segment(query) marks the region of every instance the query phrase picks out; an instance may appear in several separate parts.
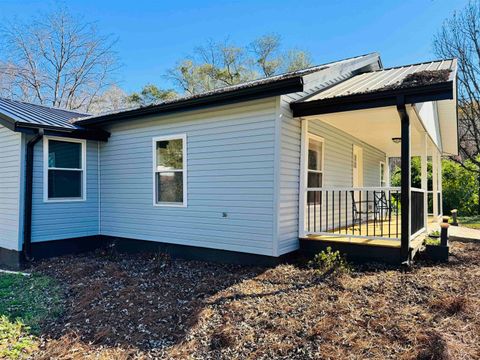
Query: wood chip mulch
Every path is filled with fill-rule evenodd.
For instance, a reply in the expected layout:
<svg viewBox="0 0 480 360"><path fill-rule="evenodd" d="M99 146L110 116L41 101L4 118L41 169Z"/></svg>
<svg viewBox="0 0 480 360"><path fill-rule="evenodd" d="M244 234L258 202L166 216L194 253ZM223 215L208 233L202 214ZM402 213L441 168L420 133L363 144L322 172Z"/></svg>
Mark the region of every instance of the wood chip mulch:
<svg viewBox="0 0 480 360"><path fill-rule="evenodd" d="M418 262L412 269L393 268L382 265L366 265L347 275L322 277L318 272L294 265L282 265L272 268L246 267L170 259L163 255L124 255L106 251L46 260L34 266L33 271L54 277L62 286L65 292L64 315L45 324L39 351L34 354L35 359L311 359L480 359L480 240L453 241L451 262L443 265Z"/></svg>

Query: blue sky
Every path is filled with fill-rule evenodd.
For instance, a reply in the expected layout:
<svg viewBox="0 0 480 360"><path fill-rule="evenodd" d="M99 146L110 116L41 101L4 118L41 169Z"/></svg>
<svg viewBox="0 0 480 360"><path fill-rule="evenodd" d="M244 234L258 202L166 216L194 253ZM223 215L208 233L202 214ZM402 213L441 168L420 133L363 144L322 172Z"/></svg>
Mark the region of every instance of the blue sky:
<svg viewBox="0 0 480 360"><path fill-rule="evenodd" d="M295 1L270 0L218 1L205 0L199 1L170 1L74 0L63 2L75 14L84 16L86 20L96 21L101 32L117 36L119 40L117 48L122 64L118 77L121 86L129 92L139 90L144 84L151 83L166 87L172 87L162 76L179 59L191 53L193 48L209 39L222 40L228 36L233 43L246 44L262 34L279 33L286 48L294 47L308 50L317 64L375 51L380 52L385 67L429 60L435 58L432 48L432 38L446 17L465 6L468 0L414 0L392 1L379 0ZM46 0L0 0L0 20L26 19L30 16L48 11L57 2Z"/></svg>

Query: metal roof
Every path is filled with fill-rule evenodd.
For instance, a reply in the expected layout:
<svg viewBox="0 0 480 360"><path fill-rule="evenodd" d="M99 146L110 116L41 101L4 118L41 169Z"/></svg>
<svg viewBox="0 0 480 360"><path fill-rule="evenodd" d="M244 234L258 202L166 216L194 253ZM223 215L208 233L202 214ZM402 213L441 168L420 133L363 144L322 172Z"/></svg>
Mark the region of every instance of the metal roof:
<svg viewBox="0 0 480 360"><path fill-rule="evenodd" d="M129 108L80 118L74 120L75 123L85 125L102 123L107 121L116 120L121 116L123 118L132 116L136 116L140 114L159 112L165 109L170 109L174 107L179 108L184 105L186 106L194 102L199 103L210 98L214 98L223 95L228 96L232 94L253 89L270 86L291 80L299 79L303 76L311 74L345 62L371 57L378 58L379 54L375 52L358 56L311 67L305 69L245 82L240 84L229 86L202 93L186 96L171 100L138 107ZM300 90L294 90L293 92Z"/></svg>
<svg viewBox="0 0 480 360"><path fill-rule="evenodd" d="M359 74L317 93L300 100L305 102L319 100L329 99L362 94L378 92L395 89L430 85L441 82L452 81L456 73L456 59L448 59L390 68ZM422 82L409 81L414 73L418 78L424 74L428 76L436 72L446 73L447 79L441 79L430 76L430 79Z"/></svg>
<svg viewBox="0 0 480 360"><path fill-rule="evenodd" d="M12 123L30 124L41 127L72 129L79 129L79 127L69 122L72 118L77 118L81 116L87 116L86 114L50 107L23 102L8 99L4 98L0 98L0 118Z"/></svg>

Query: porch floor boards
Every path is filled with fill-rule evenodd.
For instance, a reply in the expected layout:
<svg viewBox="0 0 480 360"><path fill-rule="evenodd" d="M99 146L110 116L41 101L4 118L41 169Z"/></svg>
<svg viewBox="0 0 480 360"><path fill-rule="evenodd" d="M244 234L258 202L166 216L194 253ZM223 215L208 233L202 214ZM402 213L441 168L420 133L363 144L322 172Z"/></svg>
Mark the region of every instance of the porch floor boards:
<svg viewBox="0 0 480 360"><path fill-rule="evenodd" d="M393 239L389 240L385 239L381 239L359 238L351 237L347 234L343 235L337 234L333 235L306 235L303 240L321 241L347 243L359 245L388 247L393 248L400 248L401 244L399 239ZM361 224L361 234L367 236L367 226L368 228L368 234L373 237L374 229L377 236L381 236L381 226L383 226L383 236L388 237L388 222L377 222L374 224L373 220L367 224L365 223ZM398 225L398 238L401 238L401 222L399 216L398 221L393 218L390 227L392 236L397 236L396 229ZM411 247L416 248L420 247L425 237L424 233L411 240ZM428 232L438 228L438 224L433 216L428 216ZM339 229L335 229L336 232L345 232L353 233L353 226L348 226L350 227ZM359 227L358 224L355 228L355 234L360 235Z"/></svg>

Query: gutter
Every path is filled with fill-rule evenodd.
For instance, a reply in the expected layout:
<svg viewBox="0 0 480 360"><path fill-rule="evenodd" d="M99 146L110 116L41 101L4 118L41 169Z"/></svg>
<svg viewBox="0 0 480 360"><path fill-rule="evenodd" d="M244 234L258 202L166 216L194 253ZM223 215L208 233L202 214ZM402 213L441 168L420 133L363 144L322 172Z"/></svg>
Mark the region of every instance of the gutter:
<svg viewBox="0 0 480 360"><path fill-rule="evenodd" d="M390 106L396 106L399 96L403 98L404 104L411 104L432 101L449 100L453 98L453 81L410 88L403 88L356 94L302 102L302 100L290 104L294 117L298 117L348 111L359 110Z"/></svg>
<svg viewBox="0 0 480 360"><path fill-rule="evenodd" d="M29 140L26 146L26 171L24 201L24 212L23 235L23 242L22 251L25 260L30 261L32 260L31 253L32 213L33 179L33 171L34 149L35 145L44 137L44 129L39 129L33 138Z"/></svg>

